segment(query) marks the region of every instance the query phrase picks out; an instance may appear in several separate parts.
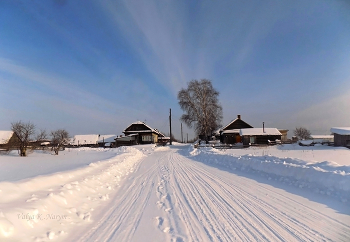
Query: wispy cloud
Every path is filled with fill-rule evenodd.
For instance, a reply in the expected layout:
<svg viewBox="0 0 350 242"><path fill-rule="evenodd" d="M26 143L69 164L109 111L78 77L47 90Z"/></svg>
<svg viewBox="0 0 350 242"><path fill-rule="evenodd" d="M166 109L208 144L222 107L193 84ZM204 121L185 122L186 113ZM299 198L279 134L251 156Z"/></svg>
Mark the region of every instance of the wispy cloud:
<svg viewBox="0 0 350 242"><path fill-rule="evenodd" d="M142 60L147 67L149 72L154 76L159 84L171 89L174 94L188 81L190 69L188 62L187 55L183 55L186 50L185 24L183 19L177 16L180 10L178 5L168 2L162 2L150 1L146 2L138 1L124 1L122 7L125 12L121 13L120 6L111 2L104 2L104 8L114 23L119 27Z"/></svg>
<svg viewBox="0 0 350 242"><path fill-rule="evenodd" d="M121 123L119 118L122 113L128 113L131 119L135 116L140 116L147 117L149 107L144 106L142 110L123 105L119 100L112 101L85 90L82 86L78 86L71 81L60 77L54 74L40 72L18 64L8 59L0 58L0 72L4 73L10 77L7 78L1 77L0 81L2 88L1 92L5 92L1 97L7 100L1 100L4 103L11 99L12 105L8 105L17 108L13 110L4 106L4 110L11 116L8 116L6 122L13 122L13 119L23 119L23 117L39 120L43 121L48 120L49 123L65 123L77 127L77 130L83 131L84 128L79 128L79 123L84 123L85 129L98 129L99 126L109 126L109 130L113 129L120 124L120 129L124 128L125 122L133 121L125 117ZM139 91L147 89L139 86ZM66 122L59 117L61 116L66 118ZM37 91L37 86L42 87ZM4 123L1 126L9 126Z"/></svg>

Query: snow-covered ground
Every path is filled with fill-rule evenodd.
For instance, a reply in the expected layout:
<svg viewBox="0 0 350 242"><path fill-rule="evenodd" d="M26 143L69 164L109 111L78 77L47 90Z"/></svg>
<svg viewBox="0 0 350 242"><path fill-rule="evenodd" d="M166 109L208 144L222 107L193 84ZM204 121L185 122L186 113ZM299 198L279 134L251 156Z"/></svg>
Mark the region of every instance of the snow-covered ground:
<svg viewBox="0 0 350 242"><path fill-rule="evenodd" d="M350 150L325 146L305 147L289 145L260 148L218 150L210 148L195 149L189 145L176 144L170 147L156 147L148 145L114 149L94 149L86 148L67 150L56 156L36 151L28 157L19 157L14 154L0 156L0 241L195 241L350 241Z"/></svg>
<svg viewBox="0 0 350 242"><path fill-rule="evenodd" d="M54 155L50 150L42 151L36 151L30 154L26 157L19 157L17 151L13 151L8 155L0 155L0 181L17 181L23 179L31 178L40 175L45 175L53 173L75 169L86 166L92 162L100 161L111 158L120 153L118 149L106 149L100 148L96 149L86 148L77 148L75 149L67 149L63 152L59 152L58 156Z"/></svg>

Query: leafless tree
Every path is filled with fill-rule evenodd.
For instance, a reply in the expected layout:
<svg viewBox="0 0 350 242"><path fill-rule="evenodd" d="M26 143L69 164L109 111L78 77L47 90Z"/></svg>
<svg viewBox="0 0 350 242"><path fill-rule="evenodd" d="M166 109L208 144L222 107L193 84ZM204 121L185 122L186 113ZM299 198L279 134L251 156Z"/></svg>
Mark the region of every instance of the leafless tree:
<svg viewBox="0 0 350 242"><path fill-rule="evenodd" d="M48 139L48 135L45 129L41 129L39 133L37 134L36 139L38 141L43 141Z"/></svg>
<svg viewBox="0 0 350 242"><path fill-rule="evenodd" d="M207 142L207 137L216 129L220 127L220 123L222 120L222 108L219 103L218 98L219 92L213 88L211 81L206 79L201 79L200 81L197 80L193 80L188 83L187 89L181 89L178 94L179 104L181 108L185 113L181 116L180 120L182 121L190 128L194 127L197 134L200 135L204 135Z"/></svg>
<svg viewBox="0 0 350 242"><path fill-rule="evenodd" d="M303 127L297 127L294 131L294 135L300 140L304 140L312 138L311 137L311 132L305 128Z"/></svg>
<svg viewBox="0 0 350 242"><path fill-rule="evenodd" d="M44 150L44 146L42 147L41 144L46 141L48 141L48 135L45 129L40 129L39 133L37 134L35 138L35 142L32 143L33 147L34 148L39 149L37 148L43 148Z"/></svg>
<svg viewBox="0 0 350 242"><path fill-rule="evenodd" d="M35 125L29 122L27 123L23 123L22 121L18 121L18 122L11 123L11 130L16 134L17 138L17 140L15 144L13 145L17 146L20 156L27 156L27 149L29 145L30 139L31 141L31 137L35 132Z"/></svg>
<svg viewBox="0 0 350 242"><path fill-rule="evenodd" d="M51 132L52 140L52 146L54 151L56 155L58 155L60 148L63 147L69 143L69 134L66 130L62 129L59 129Z"/></svg>

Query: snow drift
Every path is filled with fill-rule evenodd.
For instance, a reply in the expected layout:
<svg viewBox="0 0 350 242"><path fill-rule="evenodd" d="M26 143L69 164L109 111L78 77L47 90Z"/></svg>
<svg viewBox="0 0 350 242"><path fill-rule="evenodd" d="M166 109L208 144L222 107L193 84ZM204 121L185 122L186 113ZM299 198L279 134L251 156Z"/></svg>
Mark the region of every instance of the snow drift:
<svg viewBox="0 0 350 242"><path fill-rule="evenodd" d="M63 239L67 231L71 230L77 225L88 223L92 218L93 211L108 199L113 190L117 188L123 178L131 172L133 172L135 167L144 155L141 151L131 147L122 147L115 150L116 156L109 159L92 163L86 167L45 176L40 176L15 182L0 182L0 240L13 241L44 241L53 239L59 236Z"/></svg>
<svg viewBox="0 0 350 242"><path fill-rule="evenodd" d="M263 156L251 154L241 155L232 154L212 148L205 148L197 149L191 148L189 151L189 155L195 160L218 167L222 167L231 170L237 170L256 173L257 172L271 180L272 179L301 188L310 189L317 193L318 193L339 198L342 202L346 202L350 201L350 166L340 166L328 161L318 162L312 163L298 159L290 158L282 158L270 155L263 155Z"/></svg>

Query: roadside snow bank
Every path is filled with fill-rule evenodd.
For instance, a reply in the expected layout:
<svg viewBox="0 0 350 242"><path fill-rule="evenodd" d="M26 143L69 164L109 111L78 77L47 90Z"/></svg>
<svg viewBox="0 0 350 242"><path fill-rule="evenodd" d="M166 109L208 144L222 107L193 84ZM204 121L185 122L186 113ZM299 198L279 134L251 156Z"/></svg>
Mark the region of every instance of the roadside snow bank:
<svg viewBox="0 0 350 242"><path fill-rule="evenodd" d="M297 159L291 158L282 158L269 155L261 156L251 154L241 155L228 154L220 150L209 148L203 148L199 149L189 149L190 156L196 160L214 166L232 170L239 170L247 172L259 173L263 176L266 176L268 180L273 180L272 179L298 187L311 189L315 192L326 195L338 197L342 202L346 202L350 201L350 166L336 166L334 163L325 161L321 162L312 163Z"/></svg>
<svg viewBox="0 0 350 242"><path fill-rule="evenodd" d="M141 151L131 147L121 147L116 150L116 156L107 160L91 163L86 167L75 170L57 173L46 176L41 176L16 182L0 182L0 241L5 239L11 241L45 241L53 239L66 240L67 233L72 230L75 226L84 224L92 220L93 211L105 201L108 200L111 194L119 185L120 181L134 169L144 155Z"/></svg>
<svg viewBox="0 0 350 242"><path fill-rule="evenodd" d="M99 160L103 160L111 158L118 154L118 149L81 147L79 148L67 148L63 151L59 151L59 155L52 155L53 152L49 150L36 150L28 155L27 157L20 157L17 151L13 151L5 155L0 155L0 182L8 181L9 182L14 182L25 179L33 178L40 175L49 175L58 172L62 172L85 167L92 162Z"/></svg>

